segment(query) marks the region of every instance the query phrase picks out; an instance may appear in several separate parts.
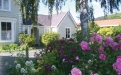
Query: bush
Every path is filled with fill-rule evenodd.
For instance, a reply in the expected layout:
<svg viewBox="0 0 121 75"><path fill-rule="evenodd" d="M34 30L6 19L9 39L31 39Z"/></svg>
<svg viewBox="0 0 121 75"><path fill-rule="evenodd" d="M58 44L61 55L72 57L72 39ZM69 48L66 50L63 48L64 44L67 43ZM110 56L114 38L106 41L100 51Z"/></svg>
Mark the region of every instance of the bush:
<svg viewBox="0 0 121 75"><path fill-rule="evenodd" d="M9 47L10 50L14 50L18 49L19 45L18 47L18 44L10 44Z"/></svg>
<svg viewBox="0 0 121 75"><path fill-rule="evenodd" d="M105 37L108 36L112 36L113 32L113 27L103 27L105 28L100 28L98 32L101 36Z"/></svg>
<svg viewBox="0 0 121 75"><path fill-rule="evenodd" d="M100 28L95 22L89 22L89 33L91 34L98 31Z"/></svg>
<svg viewBox="0 0 121 75"><path fill-rule="evenodd" d="M107 37L104 39L103 40L102 36L96 33L93 33L91 37L89 43L85 41L81 41L78 43L74 41L73 42L71 38L70 40L64 39L56 40L55 43L48 47L48 53L45 55L41 57L38 57L42 55L37 56L38 65L39 71L38 71L40 75L68 75L70 72L73 75L72 72L72 68L74 69L75 67L79 69L82 73L84 75L97 75L95 74L102 75L117 75L119 71L121 75L121 70L119 66L121 66L121 64L119 64L117 60L121 60L121 53L120 55L121 49L121 43L120 38L121 40L121 34L119 39L118 37L118 42L114 41L111 37ZM50 48L53 48L51 52L50 49ZM79 75L81 75L80 73Z"/></svg>
<svg viewBox="0 0 121 75"><path fill-rule="evenodd" d="M28 37L25 38L25 43L29 44L27 45L31 47L35 46L36 42L36 38L35 38L34 34L30 34L26 36Z"/></svg>
<svg viewBox="0 0 121 75"><path fill-rule="evenodd" d="M54 32L47 32L43 34L42 35L40 38L40 40L41 38L40 43L41 41L44 46L48 46L54 39L59 39L59 34Z"/></svg>
<svg viewBox="0 0 121 75"><path fill-rule="evenodd" d="M36 38L35 38L34 34L28 34L30 35L22 34L23 33L19 34L19 40L21 43L28 44L28 46L32 47L35 46L36 42Z"/></svg>
<svg viewBox="0 0 121 75"><path fill-rule="evenodd" d="M113 32L112 36L114 37L119 34L121 34L121 25L113 27Z"/></svg>

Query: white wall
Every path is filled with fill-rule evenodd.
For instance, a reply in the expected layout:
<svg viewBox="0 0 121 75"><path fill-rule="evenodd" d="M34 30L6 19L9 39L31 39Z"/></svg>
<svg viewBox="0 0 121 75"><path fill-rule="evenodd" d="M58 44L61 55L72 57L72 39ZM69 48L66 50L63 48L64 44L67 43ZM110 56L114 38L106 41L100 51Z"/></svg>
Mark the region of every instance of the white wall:
<svg viewBox="0 0 121 75"><path fill-rule="evenodd" d="M58 27L58 31L60 35L60 38L65 37L66 37L66 32L65 28L68 27L71 29L71 35L75 33L76 33L76 26L71 18L69 14L67 14L63 20L61 22ZM73 38L72 35L71 38Z"/></svg>

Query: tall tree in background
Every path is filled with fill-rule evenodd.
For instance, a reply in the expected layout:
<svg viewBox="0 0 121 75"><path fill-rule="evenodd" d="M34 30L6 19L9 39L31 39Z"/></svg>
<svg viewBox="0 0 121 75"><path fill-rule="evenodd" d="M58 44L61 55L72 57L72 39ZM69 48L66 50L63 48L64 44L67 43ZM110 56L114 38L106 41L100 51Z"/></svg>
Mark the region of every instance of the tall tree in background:
<svg viewBox="0 0 121 75"><path fill-rule="evenodd" d="M37 23L37 19L38 13L37 15L39 4L39 2L42 1L47 7L48 5L49 13L52 14L54 6L56 9L58 14L59 9L60 11L61 9L64 5L65 5L67 0L14 0L15 4L19 4L20 10L22 15L24 15L24 17L27 21L30 17L31 18L33 23ZM109 12L113 13L113 9L119 10L119 5L120 7L121 0L75 0L76 6L76 10L80 10L80 20L82 24L82 34L84 35L86 34L87 36L88 32L87 30L88 26L88 22L90 19L90 14L88 6L89 3L87 2L91 2L96 1L100 3L102 9L103 7L104 9L106 14ZM41 12L43 9L40 9ZM84 37L87 38L89 37Z"/></svg>

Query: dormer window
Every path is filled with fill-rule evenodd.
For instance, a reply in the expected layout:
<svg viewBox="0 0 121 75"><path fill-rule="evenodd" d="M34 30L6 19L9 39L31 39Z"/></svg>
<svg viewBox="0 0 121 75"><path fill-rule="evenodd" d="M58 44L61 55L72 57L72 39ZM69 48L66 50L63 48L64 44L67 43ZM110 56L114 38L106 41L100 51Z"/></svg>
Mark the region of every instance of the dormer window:
<svg viewBox="0 0 121 75"><path fill-rule="evenodd" d="M9 11L10 11L10 0L0 0L0 10Z"/></svg>

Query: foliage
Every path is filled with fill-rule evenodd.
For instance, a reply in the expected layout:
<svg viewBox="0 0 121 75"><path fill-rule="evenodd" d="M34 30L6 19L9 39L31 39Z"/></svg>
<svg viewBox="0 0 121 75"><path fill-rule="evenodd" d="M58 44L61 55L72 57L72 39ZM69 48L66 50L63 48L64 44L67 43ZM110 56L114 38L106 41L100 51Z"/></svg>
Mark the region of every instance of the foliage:
<svg viewBox="0 0 121 75"><path fill-rule="evenodd" d="M35 65L31 67L34 68L34 72L32 72L30 67L25 67L28 65L24 63L31 62L24 59L25 56L19 58L18 56L17 64L19 64L19 65L15 65L18 67L11 66L7 71L10 75L23 74L27 75L28 72L29 74L30 75L63 75L74 74L77 72L84 75L92 75L96 74L103 75L114 75L121 74L121 70L119 66L121 65L119 62L119 61L121 58L121 35L118 35L114 38L118 40L116 42L112 37L108 36L103 39L104 38L100 35L96 33L93 33L90 38L90 41L88 42L81 40L83 41L78 42L71 38L69 39L65 39L65 38L53 40L49 46L47 46L47 54L43 49L39 54L35 54L36 62L35 60ZM25 69L24 72L20 72L20 69L24 68ZM76 71L74 69L79 70L75 72ZM20 65L23 66L20 68ZM18 70L15 68L19 68Z"/></svg>
<svg viewBox="0 0 121 75"><path fill-rule="evenodd" d="M8 74L9 75L35 75L36 71L34 67L34 64L32 60L30 60L26 61L25 56L23 53L19 53L18 52L17 57L14 61L14 65L16 66L9 66L12 65L6 62L7 70L6 70Z"/></svg>
<svg viewBox="0 0 121 75"><path fill-rule="evenodd" d="M31 34L27 35L22 33L20 34L19 35L19 40L21 43L28 44L28 46L32 47L35 46L36 42L36 38L35 38L34 34Z"/></svg>
<svg viewBox="0 0 121 75"><path fill-rule="evenodd" d="M64 39L57 40L52 44L47 47L47 48L49 52L43 56L41 57L36 58L38 62L38 68L40 68L38 72L40 73L38 74L55 75L52 73L56 73L56 75L67 75L72 72L71 71L72 68L76 67L80 69L83 75L91 75L95 74L104 75L116 75L117 73L112 65L115 63L117 55L118 56L120 56L121 48L121 38L114 38L118 40L117 42L115 41L110 37L105 37L105 39L100 35L96 33L93 33L90 38L90 39L89 43L85 41L75 42L75 40L73 39L69 39L69 40L62 38ZM52 61L55 60L56 58L56 61ZM54 70L53 68L54 66ZM60 74L61 73L63 74Z"/></svg>
<svg viewBox="0 0 121 75"><path fill-rule="evenodd" d="M95 22L89 22L89 33L91 34L98 31L100 28Z"/></svg>
<svg viewBox="0 0 121 75"><path fill-rule="evenodd" d="M25 43L29 46L31 47L35 46L36 42L36 38L35 38L34 34L30 34L26 36L28 37L25 38Z"/></svg>
<svg viewBox="0 0 121 75"><path fill-rule="evenodd" d="M48 46L53 40L58 39L59 39L59 34L54 32L47 32L43 34L42 35L40 38L41 39L40 42L42 42L44 46Z"/></svg>
<svg viewBox="0 0 121 75"><path fill-rule="evenodd" d="M121 25L113 27L113 34L112 35L113 37L119 34L121 34Z"/></svg>
<svg viewBox="0 0 121 75"><path fill-rule="evenodd" d="M21 44L19 47L18 44L12 43L14 44L10 44L8 45L2 44L0 47L0 52L8 52L21 51L26 50L26 45L25 44ZM27 49L31 50L36 49L34 47L30 47Z"/></svg>
<svg viewBox="0 0 121 75"><path fill-rule="evenodd" d="M25 20L26 21L31 20L33 24L33 25L37 25L37 18L38 20L37 16L38 18L37 10L38 12L39 2L41 0L26 0L28 1L22 0L13 0L16 6L17 5L18 6L19 4L21 14L22 16Z"/></svg>
<svg viewBox="0 0 121 75"><path fill-rule="evenodd" d="M95 20L102 20L107 19L105 20L112 19L120 19L121 17L121 13L117 13L115 14L107 15L105 18L104 16L96 18Z"/></svg>
<svg viewBox="0 0 121 75"><path fill-rule="evenodd" d="M18 47L18 44L10 44L9 47L10 50L14 50L18 49L19 45Z"/></svg>
<svg viewBox="0 0 121 75"><path fill-rule="evenodd" d="M98 33L104 37L108 36L112 36L113 32L113 27L103 27L105 28L100 28L98 32Z"/></svg>
<svg viewBox="0 0 121 75"><path fill-rule="evenodd" d="M19 36L19 41L20 43L24 43L26 36L27 38L26 34L22 33L20 33Z"/></svg>
<svg viewBox="0 0 121 75"><path fill-rule="evenodd" d="M24 18L27 20L29 20L31 17L32 23L37 24L37 19L38 13L37 15L40 0L25 0L27 1L23 0L13 0L16 5L19 5L20 9L22 15L24 15ZM102 9L103 7L105 9L105 13L107 14L109 10L112 14L113 13L113 9L115 9L119 10L120 0L95 0L98 1L102 4L100 4ZM55 7L57 12L62 9L62 8L65 4L67 0L42 0L43 4L47 6L48 6L49 12L51 15L53 11L54 6ZM80 10L80 0L75 0L76 7L76 11L79 10ZM91 2L93 2L93 0L88 0Z"/></svg>

